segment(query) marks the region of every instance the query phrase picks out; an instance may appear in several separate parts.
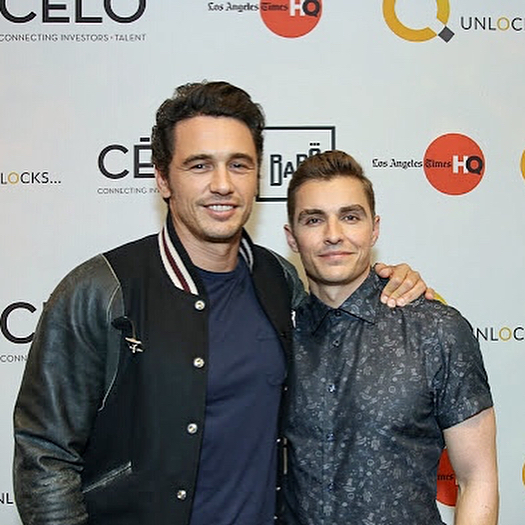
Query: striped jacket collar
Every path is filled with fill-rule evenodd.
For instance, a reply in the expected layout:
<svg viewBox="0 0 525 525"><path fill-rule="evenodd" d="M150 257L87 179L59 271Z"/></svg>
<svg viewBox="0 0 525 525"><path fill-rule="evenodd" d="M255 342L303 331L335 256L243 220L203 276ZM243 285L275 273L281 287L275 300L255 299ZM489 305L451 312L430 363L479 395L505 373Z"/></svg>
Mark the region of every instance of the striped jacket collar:
<svg viewBox="0 0 525 525"><path fill-rule="evenodd" d="M166 222L164 226L158 235L158 241L161 258L165 269L174 286L179 289L195 295L200 295L202 291L200 281L197 276L196 268L192 263L190 258L177 235L173 226L170 214L168 214ZM243 229L239 251L251 271L253 271L253 244L247 232Z"/></svg>

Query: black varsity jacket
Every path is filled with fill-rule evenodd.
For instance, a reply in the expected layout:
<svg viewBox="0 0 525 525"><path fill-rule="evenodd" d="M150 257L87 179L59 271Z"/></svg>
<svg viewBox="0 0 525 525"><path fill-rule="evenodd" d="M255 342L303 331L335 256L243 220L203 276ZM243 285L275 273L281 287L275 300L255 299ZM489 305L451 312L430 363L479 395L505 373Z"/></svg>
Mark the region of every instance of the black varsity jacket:
<svg viewBox="0 0 525 525"><path fill-rule="evenodd" d="M204 421L207 367L207 299L195 269L175 233L169 217L161 233L125 245L87 261L67 275L51 296L40 319L30 351L14 413L15 443L14 474L15 499L23 524L54 525L186 525L189 521L195 487ZM292 340L291 309L293 292L298 298L303 291L294 269L274 253L253 244L244 231L240 252L250 267L258 299L279 336L284 352L289 355Z"/></svg>

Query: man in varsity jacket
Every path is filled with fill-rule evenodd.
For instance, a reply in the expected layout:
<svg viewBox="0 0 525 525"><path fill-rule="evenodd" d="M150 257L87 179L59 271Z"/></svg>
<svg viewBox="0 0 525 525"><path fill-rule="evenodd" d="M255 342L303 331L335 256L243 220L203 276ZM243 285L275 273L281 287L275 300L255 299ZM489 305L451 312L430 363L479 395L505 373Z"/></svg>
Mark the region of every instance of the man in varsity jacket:
<svg viewBox="0 0 525 525"><path fill-rule="evenodd" d="M253 244L243 228L252 209L262 155L264 120L260 107L242 90L223 81L183 85L159 108L152 138L153 159L159 191L168 204L168 217L161 232L96 256L71 272L58 286L47 303L35 334L14 413L15 441L14 480L16 502L24 524L52 525L267 525L274 524L279 404L291 348L291 307L303 291L293 268L272 252ZM384 293L393 303L409 301L426 289L423 282L403 264ZM395 270L383 266L383 276Z"/></svg>

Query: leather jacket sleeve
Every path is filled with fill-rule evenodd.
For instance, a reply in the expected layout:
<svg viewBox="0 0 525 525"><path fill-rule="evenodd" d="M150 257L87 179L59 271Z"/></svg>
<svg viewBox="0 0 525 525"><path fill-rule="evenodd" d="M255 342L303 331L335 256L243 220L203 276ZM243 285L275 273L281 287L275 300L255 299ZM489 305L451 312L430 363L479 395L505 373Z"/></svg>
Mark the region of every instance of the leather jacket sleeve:
<svg viewBox="0 0 525 525"><path fill-rule="evenodd" d="M58 286L44 307L29 354L14 413L15 452L13 469L15 498L22 521L25 525L86 525L87 515L81 487L82 454L98 411L102 406L118 364L119 334L111 326L111 320L120 315L123 308L119 284L106 259L100 254L73 270Z"/></svg>
<svg viewBox="0 0 525 525"><path fill-rule="evenodd" d="M277 258L283 269L291 296L291 303L292 309L295 309L307 295L302 281L295 267L287 260L278 254L272 251L273 255Z"/></svg>

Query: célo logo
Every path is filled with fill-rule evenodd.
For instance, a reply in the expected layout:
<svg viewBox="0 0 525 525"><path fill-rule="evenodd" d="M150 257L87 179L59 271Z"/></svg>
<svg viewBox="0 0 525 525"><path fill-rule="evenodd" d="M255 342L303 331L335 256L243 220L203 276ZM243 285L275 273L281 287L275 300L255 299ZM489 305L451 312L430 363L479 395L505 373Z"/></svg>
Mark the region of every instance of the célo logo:
<svg viewBox="0 0 525 525"><path fill-rule="evenodd" d="M0 314L0 333L10 342L16 344L26 344L32 341L34 334L34 320L26 317L26 311L33 315L37 308L32 304L25 301L17 301L6 306ZM31 333L20 333L19 330L27 331L27 321L31 326Z"/></svg>
<svg viewBox="0 0 525 525"><path fill-rule="evenodd" d="M296 38L304 36L313 30L320 20L322 13L322 0L261 0L259 10L264 24L274 33L280 36L288 38Z"/></svg>
<svg viewBox="0 0 525 525"><path fill-rule="evenodd" d="M129 147L122 144L110 144L104 147L100 152L98 156L98 167L101 174L107 179L114 181L118 185L104 186L98 187L96 191L98 195L142 195L157 194L158 192L156 185L137 185L138 180L134 179L140 179L152 181L155 177L153 165L151 159L151 142L150 137L145 136L139 138L139 142ZM132 176L133 182L129 183ZM119 183L124 181L124 185Z"/></svg>
<svg viewBox="0 0 525 525"><path fill-rule="evenodd" d="M134 145L130 148L122 144L111 144L104 147L100 152L98 156L98 168L102 175L109 179L116 180L126 177L129 173L133 173L133 177L141 179L144 178L154 179L154 174L153 165L151 161L151 141L149 136L139 137L139 143Z"/></svg>
<svg viewBox="0 0 525 525"><path fill-rule="evenodd" d="M450 41L454 34L447 26L450 14L450 7L449 0L436 0L437 8L436 18L444 26L438 33L429 27L421 28L411 28L402 23L398 17L396 10L396 0L383 0L383 16L389 28L398 36L408 41L415 42L422 42L430 40L438 36L446 42Z"/></svg>
<svg viewBox="0 0 525 525"><path fill-rule="evenodd" d="M70 12L71 6L64 0L59 3L48 0L40 1L33 0L33 5L42 5L42 10L38 13L34 11L24 12L20 6L7 8L7 0L0 0L0 13L4 18L10 22L19 24L29 22L35 19L40 20L43 24L52 23L81 23L100 24L104 22L104 17L100 12L102 8L106 16L115 22L124 24L136 22L144 13L146 8L146 0L135 0L137 6L134 12L124 14L114 8L114 0L102 0L86 2L82 0L69 1L69 4L74 4L73 13ZM96 2L100 6L93 7ZM83 4L89 4L89 9ZM12 6L18 2L11 2ZM93 9L98 13L94 15Z"/></svg>
<svg viewBox="0 0 525 525"><path fill-rule="evenodd" d="M524 179L525 179L525 149L522 154L521 161L521 172Z"/></svg>
<svg viewBox="0 0 525 525"><path fill-rule="evenodd" d="M445 449L442 453L438 467L437 482L437 494L436 499L441 503L448 506L453 507L456 505L458 492L455 473L450 462L447 450Z"/></svg>
<svg viewBox="0 0 525 525"><path fill-rule="evenodd" d="M461 195L472 191L481 181L485 171L485 159L482 151L475 141L468 136L457 133L449 133L436 138L428 147L424 155L423 166L426 177L432 186L440 192L450 195Z"/></svg>

